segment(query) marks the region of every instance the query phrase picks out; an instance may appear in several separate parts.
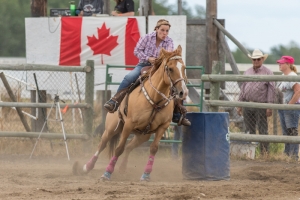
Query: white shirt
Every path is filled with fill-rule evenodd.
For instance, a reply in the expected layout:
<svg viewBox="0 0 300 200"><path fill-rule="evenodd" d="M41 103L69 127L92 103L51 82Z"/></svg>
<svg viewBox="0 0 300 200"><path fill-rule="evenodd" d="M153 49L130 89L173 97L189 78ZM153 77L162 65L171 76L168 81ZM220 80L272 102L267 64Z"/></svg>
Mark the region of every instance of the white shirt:
<svg viewBox="0 0 300 200"><path fill-rule="evenodd" d="M298 82L282 82L280 83L279 83L277 87L278 87L278 88L283 94L283 104L288 104L289 102L292 98L294 94L293 86ZM297 74L293 71L289 73L288 76L297 76ZM300 103L299 99L296 103Z"/></svg>

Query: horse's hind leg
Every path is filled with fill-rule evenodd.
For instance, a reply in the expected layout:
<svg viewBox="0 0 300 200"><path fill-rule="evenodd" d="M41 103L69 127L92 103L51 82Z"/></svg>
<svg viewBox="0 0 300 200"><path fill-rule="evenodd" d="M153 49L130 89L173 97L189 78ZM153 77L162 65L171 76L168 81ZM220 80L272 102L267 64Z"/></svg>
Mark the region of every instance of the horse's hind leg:
<svg viewBox="0 0 300 200"><path fill-rule="evenodd" d="M125 172L127 168L128 158L131 151L135 148L139 146L143 143L149 140L149 139L151 135L149 134L146 135L140 134L136 135L132 138L132 139L125 147L124 153L124 157L123 158L119 170Z"/></svg>
<svg viewBox="0 0 300 200"><path fill-rule="evenodd" d="M111 159L106 169L105 173L101 176L101 180L105 181L106 180L110 180L111 174L113 173L115 165L117 161L119 156L123 153L127 139L130 134L132 130L131 124L126 126L126 121L121 135L120 140L115 150L114 156Z"/></svg>
<svg viewBox="0 0 300 200"><path fill-rule="evenodd" d="M150 148L150 154L148 160L148 161L145 167L144 172L140 179L142 181L149 181L150 179L150 174L152 171L152 169L154 161L155 156L158 150L158 145L160 140L164 133L167 128L168 127L160 127L157 131L155 135L154 141L151 143Z"/></svg>

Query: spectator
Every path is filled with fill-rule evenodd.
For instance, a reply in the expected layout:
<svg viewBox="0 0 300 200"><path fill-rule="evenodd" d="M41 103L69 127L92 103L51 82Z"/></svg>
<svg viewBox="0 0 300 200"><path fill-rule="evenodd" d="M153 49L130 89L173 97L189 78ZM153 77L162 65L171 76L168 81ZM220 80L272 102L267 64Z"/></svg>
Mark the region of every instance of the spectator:
<svg viewBox="0 0 300 200"><path fill-rule="evenodd" d="M300 110L278 110L283 135L292 136L298 136L298 125ZM280 82L277 87L283 95L282 104L300 104L299 98L300 96L300 84L296 82ZM276 60L279 65L280 72L283 72L283 75L290 76L297 76L297 70L294 64L294 58L290 56L282 56L280 60ZM286 143L284 153L289 156L290 156L296 160L298 160L299 144L294 144Z"/></svg>
<svg viewBox="0 0 300 200"><path fill-rule="evenodd" d="M251 102L266 103L274 103L275 86L275 82L244 82L240 89L239 101ZM259 134L264 135L268 135L268 128L267 117L272 115L272 109L248 108L236 108L239 115L243 115L246 128L250 134L256 134L256 125L258 128ZM249 53L248 57L252 59L253 66L244 72L244 75L251 75L255 76L260 75L273 75L272 71L264 66L263 63L269 55L267 54L263 54L259 49L255 49L251 56ZM260 146L261 153L267 153L269 144L267 143L261 143Z"/></svg>
<svg viewBox="0 0 300 200"><path fill-rule="evenodd" d="M78 6L79 11L80 9L80 14L79 12L78 16L91 16L97 14L103 14L103 7L104 5L103 0L80 0Z"/></svg>
<svg viewBox="0 0 300 200"><path fill-rule="evenodd" d="M173 51L174 49L173 40L168 36L171 25L168 20L160 19L157 23L154 29L154 32L149 33L144 36L140 38L134 50L134 54L139 58L139 62L135 68L131 72L125 76L118 89L116 94L109 101L104 104L105 109L109 112L113 113L117 110L121 102L125 96L129 86L134 82L133 88L141 83L137 80L140 74L141 69L146 66L150 66L154 64L156 59L159 55L159 53L163 48L167 51ZM174 101L175 106L173 116L173 122L178 123L178 125L183 125L190 126L191 124L189 120L185 118L186 110L183 105L183 101L175 98Z"/></svg>
<svg viewBox="0 0 300 200"><path fill-rule="evenodd" d="M111 15L116 16L134 16L134 4L133 0L114 0L116 1L116 5L114 11L111 12Z"/></svg>

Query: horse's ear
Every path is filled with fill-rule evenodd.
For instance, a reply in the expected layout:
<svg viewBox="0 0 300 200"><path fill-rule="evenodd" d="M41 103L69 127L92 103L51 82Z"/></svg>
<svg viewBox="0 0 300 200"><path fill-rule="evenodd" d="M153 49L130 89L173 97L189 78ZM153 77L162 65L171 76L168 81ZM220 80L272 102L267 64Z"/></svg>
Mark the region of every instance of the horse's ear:
<svg viewBox="0 0 300 200"><path fill-rule="evenodd" d="M163 47L160 52L160 55L166 55L167 52Z"/></svg>
<svg viewBox="0 0 300 200"><path fill-rule="evenodd" d="M182 49L181 45L178 45L178 46L176 50L181 56L182 53Z"/></svg>

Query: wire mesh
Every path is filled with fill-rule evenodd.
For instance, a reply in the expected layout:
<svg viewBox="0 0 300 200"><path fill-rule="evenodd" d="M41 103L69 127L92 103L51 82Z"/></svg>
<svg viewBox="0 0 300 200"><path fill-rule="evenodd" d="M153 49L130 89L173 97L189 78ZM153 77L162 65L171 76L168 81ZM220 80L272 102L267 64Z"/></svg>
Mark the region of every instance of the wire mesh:
<svg viewBox="0 0 300 200"><path fill-rule="evenodd" d="M31 71L14 71L4 70L3 72L13 94L16 98L17 102L24 102L22 103L31 102L40 102L43 98L42 102L54 104L54 99L55 95L59 95L60 103L72 104L81 103L85 103L85 72L67 72L39 71L35 72ZM83 133L83 110L78 108L69 108L61 108L63 116L63 122L66 133ZM24 127L19 117L15 108L11 107L2 107L0 110L0 117L1 121L0 128L1 131L25 131ZM34 126L37 117L45 120L51 108L36 109L34 108L21 108L26 118L26 120L30 127ZM49 132L60 133L62 130L59 118L55 106L49 115L48 124L47 122ZM12 102L11 98L8 94L8 90L4 85L0 80L1 102ZM40 92L36 93L37 87Z"/></svg>

